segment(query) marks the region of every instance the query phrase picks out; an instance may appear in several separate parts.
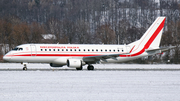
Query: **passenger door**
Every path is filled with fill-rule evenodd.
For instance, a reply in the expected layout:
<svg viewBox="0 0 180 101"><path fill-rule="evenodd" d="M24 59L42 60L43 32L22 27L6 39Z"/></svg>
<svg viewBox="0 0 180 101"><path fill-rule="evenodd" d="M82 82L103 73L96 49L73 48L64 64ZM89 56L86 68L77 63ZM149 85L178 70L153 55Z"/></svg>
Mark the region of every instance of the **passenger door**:
<svg viewBox="0 0 180 101"><path fill-rule="evenodd" d="M126 46L126 52L128 52L129 53L131 49L130 46Z"/></svg>
<svg viewBox="0 0 180 101"><path fill-rule="evenodd" d="M36 51L36 45L30 45L31 49L31 56L36 56L37 52Z"/></svg>

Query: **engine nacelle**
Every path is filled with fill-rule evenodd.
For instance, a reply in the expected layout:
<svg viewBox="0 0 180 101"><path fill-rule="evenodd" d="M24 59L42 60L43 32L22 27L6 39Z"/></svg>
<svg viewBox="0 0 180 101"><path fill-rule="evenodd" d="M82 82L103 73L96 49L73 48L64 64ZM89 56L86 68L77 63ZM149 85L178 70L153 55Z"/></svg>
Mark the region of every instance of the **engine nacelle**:
<svg viewBox="0 0 180 101"><path fill-rule="evenodd" d="M53 67L62 67L63 65L56 64L52 63L50 63L50 66Z"/></svg>
<svg viewBox="0 0 180 101"><path fill-rule="evenodd" d="M69 67L78 68L82 67L82 61L79 59L68 59L67 62L67 66Z"/></svg>

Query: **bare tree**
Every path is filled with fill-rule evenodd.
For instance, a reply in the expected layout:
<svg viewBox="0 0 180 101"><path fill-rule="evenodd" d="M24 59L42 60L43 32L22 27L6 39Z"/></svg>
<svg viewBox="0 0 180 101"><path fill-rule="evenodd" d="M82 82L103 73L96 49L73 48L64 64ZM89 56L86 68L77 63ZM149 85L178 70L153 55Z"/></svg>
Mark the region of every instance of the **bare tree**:
<svg viewBox="0 0 180 101"><path fill-rule="evenodd" d="M115 33L111 28L110 24L104 24L106 25L99 26L97 30L97 35L99 39L100 37L101 42L105 44L115 44L116 42L115 36L116 38Z"/></svg>

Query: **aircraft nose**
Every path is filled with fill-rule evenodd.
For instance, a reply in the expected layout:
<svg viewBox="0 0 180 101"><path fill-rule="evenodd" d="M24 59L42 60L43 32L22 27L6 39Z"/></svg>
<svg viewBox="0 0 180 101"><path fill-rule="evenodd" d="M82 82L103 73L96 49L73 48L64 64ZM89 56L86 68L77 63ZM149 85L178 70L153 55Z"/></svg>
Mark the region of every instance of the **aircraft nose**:
<svg viewBox="0 0 180 101"><path fill-rule="evenodd" d="M12 58L8 57L5 55L4 57L3 55L3 60L7 61L11 59Z"/></svg>

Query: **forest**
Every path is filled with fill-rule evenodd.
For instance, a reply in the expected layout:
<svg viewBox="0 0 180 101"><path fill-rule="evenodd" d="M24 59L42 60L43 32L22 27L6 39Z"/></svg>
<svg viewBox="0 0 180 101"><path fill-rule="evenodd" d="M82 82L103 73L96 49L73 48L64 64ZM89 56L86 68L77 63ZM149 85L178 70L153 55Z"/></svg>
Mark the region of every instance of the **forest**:
<svg viewBox="0 0 180 101"><path fill-rule="evenodd" d="M154 56L143 58L131 62L136 63L172 63L176 64L180 63L180 47L179 49L180 41L180 0L0 0L0 61L3 62L2 57L6 53L18 45L22 44L31 43L41 43L78 44L118 44L118 36L119 38L119 44L127 44L137 40L140 38L157 17L161 16L165 16L166 18L165 26L161 42L161 47L176 46L173 50L170 50L162 54L158 54ZM53 35L54 37L48 39L43 37L45 35Z"/></svg>

